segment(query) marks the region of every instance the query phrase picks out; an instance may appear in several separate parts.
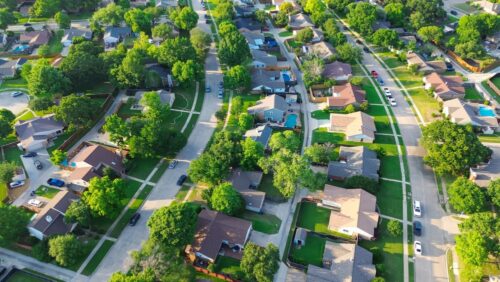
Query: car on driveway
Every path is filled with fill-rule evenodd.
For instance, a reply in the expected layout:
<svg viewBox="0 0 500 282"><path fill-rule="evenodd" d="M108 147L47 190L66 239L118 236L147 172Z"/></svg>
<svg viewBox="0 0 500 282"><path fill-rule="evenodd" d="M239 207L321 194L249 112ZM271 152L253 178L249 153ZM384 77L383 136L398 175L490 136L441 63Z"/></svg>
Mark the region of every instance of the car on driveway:
<svg viewBox="0 0 500 282"><path fill-rule="evenodd" d="M135 226L137 222L140 218L140 213L134 213L130 219L129 224L131 226Z"/></svg>
<svg viewBox="0 0 500 282"><path fill-rule="evenodd" d="M33 25L30 23L25 23L24 26L26 27L30 27Z"/></svg>
<svg viewBox="0 0 500 282"><path fill-rule="evenodd" d="M178 163L178 160L171 160L173 161L169 164L168 168L170 169L174 169Z"/></svg>
<svg viewBox="0 0 500 282"><path fill-rule="evenodd" d="M361 45L363 43L358 39L355 40L356 43Z"/></svg>
<svg viewBox="0 0 500 282"><path fill-rule="evenodd" d="M9 184L9 185L11 189L17 188L22 186L26 183L23 181L14 181Z"/></svg>
<svg viewBox="0 0 500 282"><path fill-rule="evenodd" d="M454 71L454 67L453 66L450 62L445 62L447 72L448 71Z"/></svg>
<svg viewBox="0 0 500 282"><path fill-rule="evenodd" d="M36 157L38 154L35 152L29 152L23 155L22 156L22 157L27 158Z"/></svg>
<svg viewBox="0 0 500 282"><path fill-rule="evenodd" d="M35 165L36 169L40 170L43 169L43 165L42 165L41 161L37 160L34 161L34 167Z"/></svg>
<svg viewBox="0 0 500 282"><path fill-rule="evenodd" d="M40 201L36 199L31 199L28 201L28 205L33 206L38 208L42 207L43 203Z"/></svg>
<svg viewBox="0 0 500 282"><path fill-rule="evenodd" d="M415 241L414 244L414 251L416 255L422 255L422 246L420 241Z"/></svg>
<svg viewBox="0 0 500 282"><path fill-rule="evenodd" d="M422 224L418 221L414 221L413 224L413 231L416 236L421 236L422 232Z"/></svg>
<svg viewBox="0 0 500 282"><path fill-rule="evenodd" d="M421 205L420 201L416 200L415 200L413 204L413 211L415 216L417 217L421 217L422 210L421 209Z"/></svg>
<svg viewBox="0 0 500 282"><path fill-rule="evenodd" d="M12 93L11 96L14 97L18 97L23 95L25 93L18 91L16 91Z"/></svg>
<svg viewBox="0 0 500 282"><path fill-rule="evenodd" d="M186 179L187 179L187 175L183 175L185 174L181 175L177 181L177 185L180 186L182 186Z"/></svg>
<svg viewBox="0 0 500 282"><path fill-rule="evenodd" d="M53 186L59 187L63 187L65 184L65 182L59 179L55 178L50 178L47 180L47 184Z"/></svg>

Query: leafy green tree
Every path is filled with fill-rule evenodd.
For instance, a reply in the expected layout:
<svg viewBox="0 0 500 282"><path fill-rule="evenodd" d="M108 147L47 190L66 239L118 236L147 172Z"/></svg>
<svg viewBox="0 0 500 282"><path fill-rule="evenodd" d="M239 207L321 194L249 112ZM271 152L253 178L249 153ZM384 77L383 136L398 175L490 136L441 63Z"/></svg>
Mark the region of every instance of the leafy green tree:
<svg viewBox="0 0 500 282"><path fill-rule="evenodd" d="M173 203L169 206L160 208L154 211L147 224L150 229L150 238L166 247L182 248L184 246L192 242L195 230L197 219L197 213L194 207L187 203Z"/></svg>
<svg viewBox="0 0 500 282"><path fill-rule="evenodd" d="M150 268L149 268L144 271L143 271L136 273L130 273L124 274L120 272L114 272L109 281L112 282L152 282L156 281L156 279L154 271ZM172 280L170 281L174 281L176 280Z"/></svg>
<svg viewBox="0 0 500 282"><path fill-rule="evenodd" d="M49 55L50 55L50 48L48 44L44 44L40 46L37 51L37 54L43 57L45 57Z"/></svg>
<svg viewBox="0 0 500 282"><path fill-rule="evenodd" d="M333 146L329 144L318 144L316 143L311 146L306 148L304 152L304 155L310 162L318 164L326 164L330 161L333 151Z"/></svg>
<svg viewBox="0 0 500 282"><path fill-rule="evenodd" d="M241 129L241 130L245 131L250 129L253 127L254 121L254 117L251 115L247 113L242 113L238 118L238 124Z"/></svg>
<svg viewBox="0 0 500 282"><path fill-rule="evenodd" d="M492 204L496 206L496 208L499 208L500 206L500 179L494 179L496 180L492 180L488 186L487 190L487 194Z"/></svg>
<svg viewBox="0 0 500 282"><path fill-rule="evenodd" d="M324 13L326 9L326 6L323 1L319 0L307 0L306 3L306 5L304 7L304 11L310 14L319 13Z"/></svg>
<svg viewBox="0 0 500 282"><path fill-rule="evenodd" d="M299 150L301 145L300 139L294 131L290 130L285 130L287 131L281 131L273 134L270 139L269 144L269 148L270 146L271 150L276 151L283 149L287 149L293 152L295 152Z"/></svg>
<svg viewBox="0 0 500 282"><path fill-rule="evenodd" d="M264 155L264 148L262 144L247 137L245 140L241 141L242 153L242 157L240 162L240 166L246 170L255 170L258 166L258 162Z"/></svg>
<svg viewBox="0 0 500 282"><path fill-rule="evenodd" d="M121 201L121 196L126 185L122 179L111 180L108 176L102 177L95 177L90 180L89 186L83 194L82 199L90 210L93 216L100 216L110 218L114 218L120 211L122 207Z"/></svg>
<svg viewBox="0 0 500 282"><path fill-rule="evenodd" d="M251 58L250 50L243 35L238 32L231 32L222 37L219 43L218 50L219 58L222 64L226 64L230 66L242 65L247 59Z"/></svg>
<svg viewBox="0 0 500 282"><path fill-rule="evenodd" d="M33 16L40 17L52 17L56 12L60 10L61 6L61 0L36 0L31 9L30 12Z"/></svg>
<svg viewBox="0 0 500 282"><path fill-rule="evenodd" d="M128 88L135 88L139 87L143 83L146 71L144 65L145 55L139 50L135 49L131 49L126 55L121 64L115 68L111 69L110 74L112 83L118 87L123 89Z"/></svg>
<svg viewBox="0 0 500 282"><path fill-rule="evenodd" d="M281 11L277 13L274 19L274 23L279 27L283 27L287 25L289 21L289 14Z"/></svg>
<svg viewBox="0 0 500 282"><path fill-rule="evenodd" d="M107 6L96 11L92 16L91 22L96 22L102 25L107 25L118 26L124 19L125 9L122 7L113 3L111 3L107 5Z"/></svg>
<svg viewBox="0 0 500 282"><path fill-rule="evenodd" d="M298 31L295 39L298 41L305 43L309 43L313 38L314 37L313 30L310 28L306 28Z"/></svg>
<svg viewBox="0 0 500 282"><path fill-rule="evenodd" d="M188 38L182 37L178 37L171 39L167 39L162 43L158 49L157 56L159 63L164 64L168 66L173 66L177 61L181 61L196 60L196 52L194 48Z"/></svg>
<svg viewBox="0 0 500 282"><path fill-rule="evenodd" d="M151 34L152 17L151 15L146 13L143 10L136 8L129 10L124 14L124 19L126 23L130 26L133 32L144 32L147 34Z"/></svg>
<svg viewBox="0 0 500 282"><path fill-rule="evenodd" d="M110 141L115 143L121 148L123 148L131 134L130 130L127 123L121 118L117 114L113 114L106 117L106 120L103 129L105 132L109 133L110 137Z"/></svg>
<svg viewBox="0 0 500 282"><path fill-rule="evenodd" d="M213 14L215 18L217 18L219 22L230 21L231 21L235 14L233 7L233 5L231 1L219 1L219 3L215 9L213 10Z"/></svg>
<svg viewBox="0 0 500 282"><path fill-rule="evenodd" d="M338 58L341 61L349 63L353 63L360 59L361 59L361 51L358 47L350 45L349 43L345 43L336 47Z"/></svg>
<svg viewBox="0 0 500 282"><path fill-rule="evenodd" d="M371 34L373 30L372 26L376 20L376 8L372 5L367 2L355 2L357 3L352 3L347 6L349 12L347 14L347 20L352 28L364 36Z"/></svg>
<svg viewBox="0 0 500 282"><path fill-rule="evenodd" d="M425 127L424 126L421 142L427 153L423 160L439 174L449 173L455 175L465 174L471 166L481 162L491 155L491 150L481 144L471 126L466 126L458 125L447 120L433 122Z"/></svg>
<svg viewBox="0 0 500 282"><path fill-rule="evenodd" d="M173 34L173 30L171 26L167 24L163 23L155 26L152 30L152 36L155 38L159 38L163 40L168 39L166 38L171 38Z"/></svg>
<svg viewBox="0 0 500 282"><path fill-rule="evenodd" d="M491 212L484 212L480 213L476 213L472 214L466 219L461 223L458 226L461 232L464 233L475 231L487 237L497 238L500 237L500 219Z"/></svg>
<svg viewBox="0 0 500 282"><path fill-rule="evenodd" d="M211 197L210 204L213 209L224 213L230 215L236 215L243 211L245 205L244 201L239 193L235 189L231 184L226 182L221 184L217 186L213 189Z"/></svg>
<svg viewBox="0 0 500 282"><path fill-rule="evenodd" d="M4 120L10 123L12 123L15 119L16 117L10 110L6 109L0 109L0 119Z"/></svg>
<svg viewBox="0 0 500 282"><path fill-rule="evenodd" d="M60 69L66 77L70 80L74 90L79 91L85 90L90 88L97 83L102 82L106 77L106 70L102 58L96 55L96 50L92 47L88 47L90 50L80 51L77 46L94 45L94 42L89 41L87 42L82 42L78 44L73 44L67 57L62 62Z"/></svg>
<svg viewBox="0 0 500 282"><path fill-rule="evenodd" d="M185 62L179 61L175 62L172 68L172 73L175 79L181 84L185 84L191 82L191 83L196 80L199 79L201 70L201 66L193 60L189 60Z"/></svg>
<svg viewBox="0 0 500 282"><path fill-rule="evenodd" d="M404 5L401 3L388 3L384 8L384 12L385 10L387 20L391 23L392 26L400 27L404 26L406 14L405 16Z"/></svg>
<svg viewBox="0 0 500 282"><path fill-rule="evenodd" d="M459 177L451 184L448 190L449 202L453 207L456 211L467 213L473 213L482 211L485 207L485 196L483 192L480 187L475 184L471 181L463 177Z"/></svg>
<svg viewBox="0 0 500 282"><path fill-rule="evenodd" d="M6 8L7 10L14 11L17 6L17 0L0 0L0 8Z"/></svg>
<svg viewBox="0 0 500 282"><path fill-rule="evenodd" d="M40 261L46 262L50 262L52 259L48 253L49 249L48 240L44 239L35 244L32 249L31 253L33 257Z"/></svg>
<svg viewBox="0 0 500 282"><path fill-rule="evenodd" d="M17 166L14 162L4 162L0 163L0 182L3 183L7 183L11 181L15 174L15 173Z"/></svg>
<svg viewBox="0 0 500 282"><path fill-rule="evenodd" d="M399 221L395 220L389 220L389 221L387 224L387 229L390 234L395 237L400 236L403 234L402 225Z"/></svg>
<svg viewBox="0 0 500 282"><path fill-rule="evenodd" d="M442 27L434 26L426 26L421 28L417 31L418 35L424 42L428 42L432 41L438 43L440 43L444 36L443 28Z"/></svg>
<svg viewBox="0 0 500 282"><path fill-rule="evenodd" d="M251 83L251 76L247 68L241 65L237 65L227 70L223 78L224 80L224 86L229 89L233 89L239 91L249 88Z"/></svg>
<svg viewBox="0 0 500 282"><path fill-rule="evenodd" d="M26 227L29 222L31 216L26 212L22 209L15 206L7 205L0 202L0 224L3 228L0 228L0 242L6 243L11 242L17 241L20 236L26 232ZM1 166L5 166L2 163Z"/></svg>
<svg viewBox="0 0 500 282"><path fill-rule="evenodd" d="M4 119L0 119L0 138L5 138L10 134L11 134L13 129L11 123Z"/></svg>
<svg viewBox="0 0 500 282"><path fill-rule="evenodd" d="M311 14L311 19L313 23L317 26L321 26L329 19L333 18L333 15L329 12L313 12L315 13Z"/></svg>
<svg viewBox="0 0 500 282"><path fill-rule="evenodd" d="M62 235L51 238L48 243L49 245L49 255L53 257L57 263L63 266L72 266L76 264L80 260L80 256L83 255L83 245L72 233L67 235Z"/></svg>
<svg viewBox="0 0 500 282"><path fill-rule="evenodd" d="M466 232L455 237L456 245L456 249L457 253L463 261L467 263L475 266L479 266L483 264L486 260L488 256L488 253L486 245L487 244L486 240L482 234L476 231Z"/></svg>
<svg viewBox="0 0 500 282"><path fill-rule="evenodd" d="M178 7L177 9L171 11L169 15L170 18L173 22L176 27L182 30L186 30L188 31L196 27L199 18L197 13L191 8L191 7L187 6L182 8Z"/></svg>
<svg viewBox="0 0 500 282"><path fill-rule="evenodd" d="M28 89L31 95L38 96L49 95L66 92L68 90L70 83L68 79L57 69L51 66L47 60L38 60L32 67L28 79Z"/></svg>
<svg viewBox="0 0 500 282"><path fill-rule="evenodd" d="M131 4L130 6L130 1L128 0L118 0L116 1L115 1L118 5L126 9L130 8Z"/></svg>
<svg viewBox="0 0 500 282"><path fill-rule="evenodd" d="M190 41L196 52L199 58L204 58L211 42L211 38L209 34L203 31L199 28L195 27L190 32Z"/></svg>
<svg viewBox="0 0 500 282"><path fill-rule="evenodd" d="M55 115L57 119L62 121L68 125L75 128L81 128L90 127L99 109L98 103L87 96L78 96L72 93L71 95L63 97L60 102L59 106L55 108Z"/></svg>
<svg viewBox="0 0 500 282"><path fill-rule="evenodd" d="M319 172L314 172L310 169L308 169L301 175L300 180L300 185L307 188L311 191L315 191L322 190L324 187L327 181L327 175L323 173Z"/></svg>
<svg viewBox="0 0 500 282"><path fill-rule="evenodd" d="M78 223L84 226L89 227L90 227L91 221L91 213L89 207L82 201L73 201L69 206L64 215L64 221L67 223Z"/></svg>
<svg viewBox="0 0 500 282"><path fill-rule="evenodd" d="M417 30L423 26L432 24L446 17L446 13L443 9L443 0L407 0L405 6L406 9L410 15L412 26ZM414 18L413 17L414 15L418 15ZM418 23L418 26L413 24ZM418 18L418 20L414 19Z"/></svg>
<svg viewBox="0 0 500 282"><path fill-rule="evenodd" d="M264 24L268 18L268 14L263 10L257 10L254 15L255 19L262 24Z"/></svg>
<svg viewBox="0 0 500 282"><path fill-rule="evenodd" d="M328 7L343 15L347 12L347 9L348 5L356 1L352 0L328 0L326 1L325 1L328 6Z"/></svg>
<svg viewBox="0 0 500 282"><path fill-rule="evenodd" d="M294 10L293 5L291 2L283 2L279 7L279 12L283 12L284 13L289 14Z"/></svg>
<svg viewBox="0 0 500 282"><path fill-rule="evenodd" d="M321 82L323 78L322 79L322 74L324 70L324 61L319 58L315 57L311 59L304 61L301 67L301 69L303 73L303 79L306 86L309 87L314 84L317 84Z"/></svg>
<svg viewBox="0 0 500 282"><path fill-rule="evenodd" d="M274 275L279 267L279 250L276 246L272 244L268 244L266 248L261 247L251 242L248 242L245 247L245 251L242 259L240 264L242 269L250 280L260 282L269 282L273 281Z"/></svg>
<svg viewBox="0 0 500 282"><path fill-rule="evenodd" d="M323 29L325 39L331 44L335 47L344 43L347 41L346 36L341 32L339 30L334 19L330 18L324 22L322 29Z"/></svg>
<svg viewBox="0 0 500 282"><path fill-rule="evenodd" d="M50 159L51 163L57 166L60 166L67 158L67 153L61 150L57 149L51 152Z"/></svg>
<svg viewBox="0 0 500 282"><path fill-rule="evenodd" d="M69 28L71 24L71 20L69 16L65 13L60 11L55 14L54 19L59 26L60 29L65 29Z"/></svg>
<svg viewBox="0 0 500 282"><path fill-rule="evenodd" d="M17 22L17 19L11 11L10 12L8 8L0 8L0 29L5 30L6 30L8 26Z"/></svg>
<svg viewBox="0 0 500 282"><path fill-rule="evenodd" d="M396 47L400 44L399 37L395 30L389 29L379 29L371 36L371 41L372 39L373 43L379 46L386 47Z"/></svg>
<svg viewBox="0 0 500 282"><path fill-rule="evenodd" d="M473 41L468 41L470 42L460 43L455 45L455 52L461 57L467 59L474 59L482 57L485 53L485 51L483 47L479 44L478 43Z"/></svg>

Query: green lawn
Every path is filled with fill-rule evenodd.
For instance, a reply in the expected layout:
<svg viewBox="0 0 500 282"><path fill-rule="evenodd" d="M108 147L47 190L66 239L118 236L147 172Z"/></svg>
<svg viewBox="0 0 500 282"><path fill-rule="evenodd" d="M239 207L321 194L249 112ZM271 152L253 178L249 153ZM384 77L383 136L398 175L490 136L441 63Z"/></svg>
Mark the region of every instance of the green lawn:
<svg viewBox="0 0 500 282"><path fill-rule="evenodd" d="M15 273L10 276L9 277L7 280L4 281L9 282L42 282L49 281L43 278L39 277L38 277L27 272L26 272L18 270Z"/></svg>
<svg viewBox="0 0 500 282"><path fill-rule="evenodd" d="M297 263L307 266L310 264L317 266L322 267L322 262L326 239L320 237L316 235L308 233L305 245L299 248L295 245L291 247L290 256L291 260Z"/></svg>
<svg viewBox="0 0 500 282"><path fill-rule="evenodd" d="M273 184L273 176L270 174L265 174L262 179L261 183L257 189L266 193L266 199L277 202L283 202L287 200L284 197L280 192Z"/></svg>
<svg viewBox="0 0 500 282"><path fill-rule="evenodd" d="M423 85L422 76L413 74L408 70L406 66L403 66L393 69L393 71L398 78L401 83L407 88L417 87Z"/></svg>
<svg viewBox="0 0 500 282"><path fill-rule="evenodd" d="M4 149L4 155L5 157L4 161L14 162L15 163L20 166L22 166L21 155L24 153L16 147L12 147Z"/></svg>
<svg viewBox="0 0 500 282"><path fill-rule="evenodd" d="M82 248L82 252L81 256L78 257L78 260L76 264L65 268L69 269L73 271L77 271L85 260L89 255L97 244L98 240L97 239L79 238L80 241L84 244Z"/></svg>
<svg viewBox="0 0 500 282"><path fill-rule="evenodd" d="M391 181L381 180L377 194L377 204L380 210L381 214L397 218L402 219L402 214L403 210L402 205L402 187L401 183Z"/></svg>
<svg viewBox="0 0 500 282"><path fill-rule="evenodd" d="M315 203L303 202L301 205L300 212L297 223L297 227L301 227L320 233L330 234L332 232L328 228L329 220L331 212L329 209L317 206Z"/></svg>
<svg viewBox="0 0 500 282"><path fill-rule="evenodd" d="M181 130L186 122L189 115L189 114L185 112L181 112L171 111L169 114L170 126L178 130L179 131Z"/></svg>
<svg viewBox="0 0 500 282"><path fill-rule="evenodd" d="M52 199L55 195L61 191L61 190L54 188L42 185L40 186L39 186L35 192L35 194L41 197L46 197L44 198Z"/></svg>
<svg viewBox="0 0 500 282"><path fill-rule="evenodd" d="M378 54L389 68L395 68L405 66L406 68L406 64L402 62L393 54L389 52L381 52L383 53L378 53Z"/></svg>
<svg viewBox="0 0 500 282"><path fill-rule="evenodd" d="M389 118L383 106L371 105L370 104L368 110L366 113L374 117L376 128L378 133L385 133L392 134L392 129L390 125Z"/></svg>
<svg viewBox="0 0 500 282"><path fill-rule="evenodd" d="M488 85L486 81L481 82L482 85L490 95L492 97L498 102L500 103L500 96L496 94L496 92Z"/></svg>
<svg viewBox="0 0 500 282"><path fill-rule="evenodd" d="M459 4L454 4L453 7L466 13L467 14L473 13L477 11L477 8L473 6L468 3L457 3Z"/></svg>
<svg viewBox="0 0 500 282"><path fill-rule="evenodd" d="M362 69L362 67L358 64L353 64L355 65L351 65L352 71L352 75L355 76L365 76L365 74Z"/></svg>
<svg viewBox="0 0 500 282"><path fill-rule="evenodd" d="M303 43L302 43L298 41L293 40L295 39L291 39L287 41L290 47L293 48L299 48L303 46Z"/></svg>
<svg viewBox="0 0 500 282"><path fill-rule="evenodd" d="M280 37L288 37L293 35L293 32L287 31L283 31L278 34Z"/></svg>
<svg viewBox="0 0 500 282"><path fill-rule="evenodd" d="M220 273L226 273L230 274L235 272L236 271L241 271L240 266L240 261L236 259L230 257L224 256L218 256L218 257L215 263L215 272Z"/></svg>
<svg viewBox="0 0 500 282"><path fill-rule="evenodd" d="M147 184L132 203L124 215L118 222L115 226L115 228L111 231L110 236L116 238L118 238L123 230L128 224L131 217L141 206L153 188L153 186Z"/></svg>
<svg viewBox="0 0 500 282"><path fill-rule="evenodd" d="M494 77L496 78L492 78L491 80L496 87L500 89L500 77Z"/></svg>
<svg viewBox="0 0 500 282"><path fill-rule="evenodd" d="M480 141L482 142L493 143L500 143L500 133L495 133L497 134L487 135L480 135L478 136Z"/></svg>
<svg viewBox="0 0 500 282"><path fill-rule="evenodd" d="M483 101L483 97L481 95L476 89L475 87L465 87L465 95L464 99L469 100Z"/></svg>
<svg viewBox="0 0 500 282"><path fill-rule="evenodd" d="M196 125L197 121L199 117L199 114L193 114L190 119L187 126L186 127L184 132L183 132L186 137L189 138L190 135Z"/></svg>
<svg viewBox="0 0 500 282"><path fill-rule="evenodd" d="M268 214L260 214L253 212L249 211L245 211L240 217L247 220L252 221L252 225L254 230L264 233L269 234L277 234L281 225L281 220L274 215Z"/></svg>
<svg viewBox="0 0 500 282"><path fill-rule="evenodd" d="M175 99L172 108L174 109L191 110L194 100L196 89L196 83L193 83L189 85L184 87L179 87L174 90L175 94ZM204 90L200 84L200 91Z"/></svg>
<svg viewBox="0 0 500 282"><path fill-rule="evenodd" d="M147 178L154 168L159 161L159 159L157 158L135 158L130 160L131 164L127 173L128 175L144 180Z"/></svg>
<svg viewBox="0 0 500 282"><path fill-rule="evenodd" d="M387 220L383 219L378 228L377 240L373 241L362 240L358 244L368 250L372 248L377 248L383 251L382 255L383 259L381 262L374 261L374 264L384 264L385 270L381 276L385 278L386 281L404 281L403 272L403 241L402 236L395 237L388 233L387 228Z"/></svg>
<svg viewBox="0 0 500 282"><path fill-rule="evenodd" d="M134 105L136 102L135 98L131 97L126 101L127 102L122 104L117 113L118 115L119 116L124 119L128 118L132 116L140 115L143 113L139 110L135 110L131 109L132 105Z"/></svg>
<svg viewBox="0 0 500 282"><path fill-rule="evenodd" d="M311 113L311 117L315 119L320 119L328 120L330 117L330 111L326 110L317 110L312 112Z"/></svg>
<svg viewBox="0 0 500 282"><path fill-rule="evenodd" d="M29 120L35 117L34 113L33 112L33 111L28 110L26 111L22 114L17 117L16 116L16 120Z"/></svg>
<svg viewBox="0 0 500 282"><path fill-rule="evenodd" d="M26 80L22 78L17 78L19 79L6 79L2 81L0 86L0 90L5 89L15 88L20 89L25 89L27 88L27 84Z"/></svg>
<svg viewBox="0 0 500 282"><path fill-rule="evenodd" d="M363 81L362 87L363 89L366 93L366 98L369 103L370 104L374 103L377 104L381 104L382 102L379 96L376 91L375 86L371 83L369 79L365 78Z"/></svg>
<svg viewBox="0 0 500 282"><path fill-rule="evenodd" d="M180 190L179 190L175 196L176 200L180 202L182 202L186 196L191 187L187 185L183 185Z"/></svg>
<svg viewBox="0 0 500 282"><path fill-rule="evenodd" d="M459 19L456 17L449 15L447 15L447 17L445 21L445 24L449 24L453 23L458 22Z"/></svg>
<svg viewBox="0 0 500 282"><path fill-rule="evenodd" d="M313 131L312 139L312 143L320 143L320 144L324 143L328 143L337 144L341 142L345 139L345 135L341 133L330 132L329 133L327 128L318 128Z"/></svg>
<svg viewBox="0 0 500 282"><path fill-rule="evenodd" d="M8 196L8 189L6 184L1 182L0 183L0 202L4 201Z"/></svg>
<svg viewBox="0 0 500 282"><path fill-rule="evenodd" d="M168 167L169 163L170 162L164 159L162 164L160 165L155 173L150 180L150 181L155 183L158 182L161 177Z"/></svg>
<svg viewBox="0 0 500 282"><path fill-rule="evenodd" d="M88 263L83 270L82 273L83 274L88 276L92 274L106 255L109 250L113 246L114 242L109 240L105 240L101 246Z"/></svg>
<svg viewBox="0 0 500 282"><path fill-rule="evenodd" d="M425 90L423 88L419 89L407 90L423 117L424 121L428 122L432 121L436 119L432 114L439 114L439 102L435 99L427 94Z"/></svg>

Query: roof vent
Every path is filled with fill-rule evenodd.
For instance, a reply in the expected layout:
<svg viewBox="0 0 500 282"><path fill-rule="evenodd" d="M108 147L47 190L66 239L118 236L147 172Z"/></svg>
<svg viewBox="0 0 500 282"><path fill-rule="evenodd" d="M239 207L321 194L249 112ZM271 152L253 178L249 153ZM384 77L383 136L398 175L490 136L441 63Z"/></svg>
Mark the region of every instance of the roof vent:
<svg viewBox="0 0 500 282"><path fill-rule="evenodd" d="M111 163L112 165L116 165L116 164L113 160Z"/></svg>
<svg viewBox="0 0 500 282"><path fill-rule="evenodd" d="M46 221L50 223L54 220L53 219L50 215L47 215L45 218Z"/></svg>

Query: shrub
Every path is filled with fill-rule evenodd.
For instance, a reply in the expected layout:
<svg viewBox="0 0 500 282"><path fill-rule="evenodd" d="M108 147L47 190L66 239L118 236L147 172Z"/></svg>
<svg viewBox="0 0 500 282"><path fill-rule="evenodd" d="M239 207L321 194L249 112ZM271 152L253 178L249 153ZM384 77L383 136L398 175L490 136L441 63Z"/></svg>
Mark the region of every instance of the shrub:
<svg viewBox="0 0 500 282"><path fill-rule="evenodd" d="M49 249L48 242L47 240L42 240L35 244L32 249L32 256L38 260L43 262L47 262L51 261L51 258L48 253Z"/></svg>
<svg viewBox="0 0 500 282"><path fill-rule="evenodd" d="M47 97L42 97L38 98L31 98L28 105L31 110L36 111L43 111L48 110L51 106L55 105L54 104L51 98Z"/></svg>
<svg viewBox="0 0 500 282"><path fill-rule="evenodd" d="M390 220L387 225L388 232L393 236L398 236L402 235L403 231L402 229L402 225L399 221L395 220Z"/></svg>
<svg viewBox="0 0 500 282"><path fill-rule="evenodd" d="M352 188L361 188L368 192L375 194L378 188L378 183L372 179L366 177L361 175L356 175L346 179L345 183L347 187Z"/></svg>

